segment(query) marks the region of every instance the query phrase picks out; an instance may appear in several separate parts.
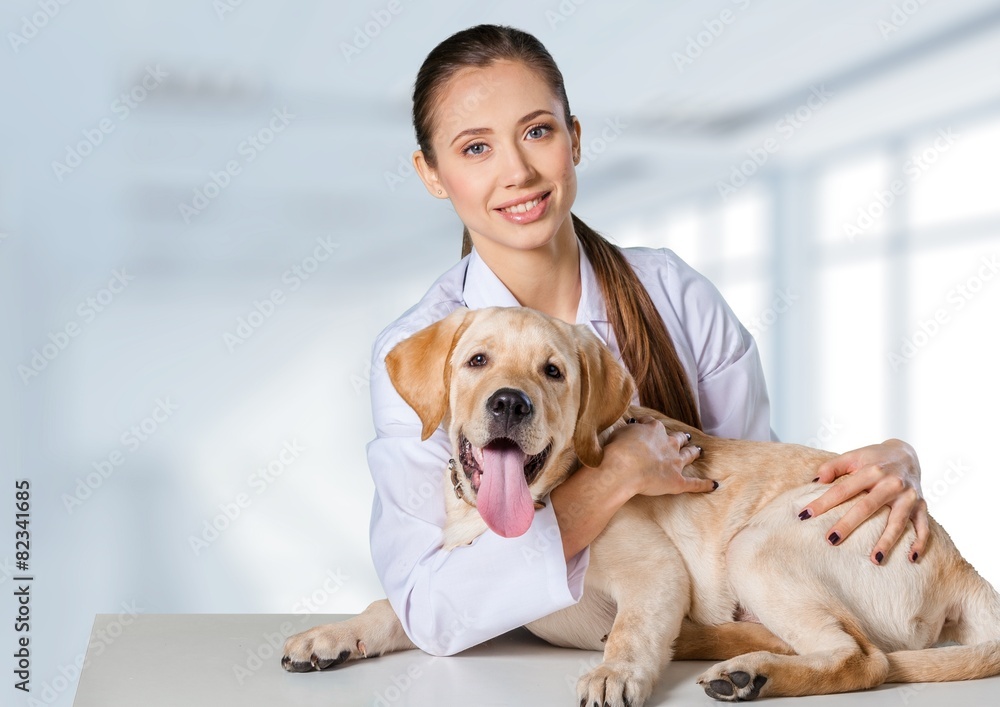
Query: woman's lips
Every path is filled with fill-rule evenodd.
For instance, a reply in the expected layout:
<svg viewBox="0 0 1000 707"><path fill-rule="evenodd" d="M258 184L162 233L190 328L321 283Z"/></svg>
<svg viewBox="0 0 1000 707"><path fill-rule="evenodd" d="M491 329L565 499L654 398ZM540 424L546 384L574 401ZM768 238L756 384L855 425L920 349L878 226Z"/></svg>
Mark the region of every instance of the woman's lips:
<svg viewBox="0 0 1000 707"><path fill-rule="evenodd" d="M509 207L495 209L503 218L512 223L523 224L535 221L543 217L547 211L550 200L551 192L546 192L541 196L525 202Z"/></svg>

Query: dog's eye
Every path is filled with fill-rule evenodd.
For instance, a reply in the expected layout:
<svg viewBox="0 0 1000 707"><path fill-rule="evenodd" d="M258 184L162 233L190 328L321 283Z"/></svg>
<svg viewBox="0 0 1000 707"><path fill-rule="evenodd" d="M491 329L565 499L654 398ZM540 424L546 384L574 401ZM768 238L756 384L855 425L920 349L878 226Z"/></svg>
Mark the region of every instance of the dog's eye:
<svg viewBox="0 0 1000 707"><path fill-rule="evenodd" d="M487 357L483 354L479 353L471 357L469 361L468 360L468 365L472 367L484 366L487 362Z"/></svg>
<svg viewBox="0 0 1000 707"><path fill-rule="evenodd" d="M556 365L552 364L548 364L545 368L546 375L554 379L558 379L562 377L562 374L560 370Z"/></svg>

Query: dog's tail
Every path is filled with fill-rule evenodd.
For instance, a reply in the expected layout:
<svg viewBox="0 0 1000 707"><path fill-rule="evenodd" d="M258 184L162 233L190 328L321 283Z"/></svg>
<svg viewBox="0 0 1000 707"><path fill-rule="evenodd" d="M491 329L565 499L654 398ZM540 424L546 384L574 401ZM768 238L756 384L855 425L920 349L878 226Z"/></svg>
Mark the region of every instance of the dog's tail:
<svg viewBox="0 0 1000 707"><path fill-rule="evenodd" d="M976 679L1000 675L1000 594L963 559L959 558L961 565L957 573L961 577L956 583L954 620L946 623L940 638L962 644L918 650L887 653L890 667L886 683L940 682Z"/></svg>

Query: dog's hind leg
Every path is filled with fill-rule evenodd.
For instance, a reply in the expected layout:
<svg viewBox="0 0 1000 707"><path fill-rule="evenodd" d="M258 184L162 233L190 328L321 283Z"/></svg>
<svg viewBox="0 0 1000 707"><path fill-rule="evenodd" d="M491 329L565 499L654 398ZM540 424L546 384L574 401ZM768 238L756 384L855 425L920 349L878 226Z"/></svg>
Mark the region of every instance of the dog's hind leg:
<svg viewBox="0 0 1000 707"><path fill-rule="evenodd" d="M886 681L896 683L953 681L984 678L1000 674L1000 594L974 570L970 564L960 557L956 557L953 571L944 574L950 579L948 605L951 609L941 632L940 640L957 642L964 645L893 652L888 654L890 670Z"/></svg>
<svg viewBox="0 0 1000 707"><path fill-rule="evenodd" d="M690 603L690 582L682 560L676 548L664 537L660 543L636 543L636 538L656 536L660 532L644 526L653 522L636 514L620 511L591 547L591 564L586 581L601 594L608 596L618 608L604 647L604 661L579 679L576 690L581 704L614 707L640 707L649 697L664 665L671 659L673 641L677 636Z"/></svg>
<svg viewBox="0 0 1000 707"><path fill-rule="evenodd" d="M684 618L678 637L674 644L673 660L726 660L742 654L758 651L764 651L780 654L795 654L793 649L761 624L743 621L714 625L700 624Z"/></svg>
<svg viewBox="0 0 1000 707"><path fill-rule="evenodd" d="M399 620L386 598L374 602L362 613L343 622L322 625L292 636L286 640L281 664L284 669L291 672L305 672L331 668L347 661L362 658L373 658L386 653L417 648L406 635Z"/></svg>
<svg viewBox="0 0 1000 707"><path fill-rule="evenodd" d="M817 695L867 689L883 684L889 671L889 662L886 656L869 641L848 614L829 607L797 605L794 611L787 611L783 621L768 617L765 621L780 635L784 635L798 655L778 655L768 652L749 653L715 665L697 679L709 696L722 701L749 701L759 697Z"/></svg>

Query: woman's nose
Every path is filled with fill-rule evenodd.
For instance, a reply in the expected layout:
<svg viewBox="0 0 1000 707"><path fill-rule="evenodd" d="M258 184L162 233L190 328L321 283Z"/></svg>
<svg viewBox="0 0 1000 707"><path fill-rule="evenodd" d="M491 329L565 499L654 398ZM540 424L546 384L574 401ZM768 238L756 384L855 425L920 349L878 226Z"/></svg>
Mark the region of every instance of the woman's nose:
<svg viewBox="0 0 1000 707"><path fill-rule="evenodd" d="M519 186L529 182L535 177L535 171L528 157L523 152L519 147L515 146L506 150L504 154L502 180L506 186Z"/></svg>

